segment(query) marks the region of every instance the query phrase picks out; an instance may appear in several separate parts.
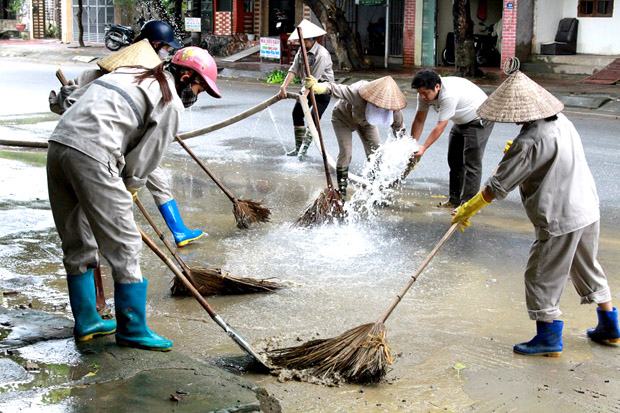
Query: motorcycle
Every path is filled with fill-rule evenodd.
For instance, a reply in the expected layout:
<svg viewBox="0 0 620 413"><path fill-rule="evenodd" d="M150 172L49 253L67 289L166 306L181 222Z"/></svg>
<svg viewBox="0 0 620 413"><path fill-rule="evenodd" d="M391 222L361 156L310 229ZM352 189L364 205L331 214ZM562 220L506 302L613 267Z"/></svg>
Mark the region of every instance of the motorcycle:
<svg viewBox="0 0 620 413"><path fill-rule="evenodd" d="M134 30L131 26L127 26L114 24L110 24L105 26L105 32L104 43L107 48L112 51L116 51L123 47L128 45L132 43L135 36Z"/></svg>
<svg viewBox="0 0 620 413"><path fill-rule="evenodd" d="M480 34L474 34L474 45L476 60L478 66L498 66L501 58L500 54L496 47L497 41L497 37L494 33L493 25L486 26L482 23L479 24L483 26ZM446 46L442 53L442 60L444 65L451 66L455 65L455 37L453 32L448 32L446 39Z"/></svg>

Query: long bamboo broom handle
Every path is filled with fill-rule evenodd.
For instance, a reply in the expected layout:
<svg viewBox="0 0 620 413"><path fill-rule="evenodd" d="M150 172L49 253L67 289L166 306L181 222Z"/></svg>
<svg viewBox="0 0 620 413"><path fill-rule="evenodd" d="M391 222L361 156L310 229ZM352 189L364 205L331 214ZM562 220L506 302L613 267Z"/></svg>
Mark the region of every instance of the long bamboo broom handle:
<svg viewBox="0 0 620 413"><path fill-rule="evenodd" d="M400 292L387 310L380 319L380 323L385 323L388 318L410 288L437 253L439 250L452 235L458 227L459 223L456 223L451 225L451 226L427 256L415 273L411 276L411 280L407 284Z"/></svg>
<svg viewBox="0 0 620 413"><path fill-rule="evenodd" d="M57 78L60 82L62 86L66 86L68 83L68 82L64 74L60 68L58 70L57 68L56 74L55 72Z"/></svg>
<svg viewBox="0 0 620 413"><path fill-rule="evenodd" d="M27 141L19 140L8 140L0 139L0 145L7 146L22 147L33 148L37 148L48 149L48 142Z"/></svg>
<svg viewBox="0 0 620 413"><path fill-rule="evenodd" d="M159 228L154 221L152 217L145 208L138 196L136 196L134 202L157 235L164 244L167 249L184 271L189 272L189 267L173 248L163 232Z"/></svg>
<svg viewBox="0 0 620 413"><path fill-rule="evenodd" d="M333 186L326 157L326 151L320 124L319 114L314 93L310 88L309 93L316 121L315 126L317 130L320 142L323 161L327 184L328 188L332 190ZM301 27L297 27L298 35L301 47L303 62L306 74L306 76L311 76L311 72L310 67L308 62L307 53L305 45Z"/></svg>
<svg viewBox="0 0 620 413"><path fill-rule="evenodd" d="M270 98L230 118L202 128L192 131L185 132L177 135L179 139L183 140L209 133L218 130L247 118L252 115L259 112L276 103L282 99L276 94ZM296 95L288 92L287 98L297 99Z"/></svg>
<svg viewBox="0 0 620 413"><path fill-rule="evenodd" d="M267 369L271 369L271 366L264 362L260 356L250 345L246 340L242 337L231 327L214 311L206 300L191 283L187 278L161 250L156 245L152 239L139 228L138 229L141 235L142 239L147 245L170 269L181 281L199 303L206 311L209 315L226 333L237 345L256 360L260 364Z"/></svg>
<svg viewBox="0 0 620 413"><path fill-rule="evenodd" d="M175 139L203 170L214 182L226 195L233 203L237 202L237 199L231 191L213 174L209 170L202 160L200 160L194 152L189 148L185 142L177 136Z"/></svg>

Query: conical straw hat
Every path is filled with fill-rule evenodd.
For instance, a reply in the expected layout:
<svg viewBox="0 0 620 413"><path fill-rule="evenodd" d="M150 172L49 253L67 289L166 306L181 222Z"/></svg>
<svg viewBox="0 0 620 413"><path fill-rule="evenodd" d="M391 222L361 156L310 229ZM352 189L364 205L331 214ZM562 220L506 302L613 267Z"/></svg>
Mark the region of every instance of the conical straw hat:
<svg viewBox="0 0 620 413"><path fill-rule="evenodd" d="M560 101L549 92L524 74L518 70L518 60L512 60L506 64L512 68L505 67L505 71L509 76L488 98L477 110L477 114L483 119L497 122L516 123L532 121L546 118L555 115L563 110L564 106Z"/></svg>
<svg viewBox="0 0 620 413"><path fill-rule="evenodd" d="M378 107L389 110L400 110L407 106L406 98L392 77L386 76L370 82L362 86L359 91L360 97Z"/></svg>
<svg viewBox="0 0 620 413"><path fill-rule="evenodd" d="M314 24L308 20L304 19L297 27L301 27L304 39L308 39L322 36L326 34L326 31L322 28ZM298 34L296 28L289 37L288 41L299 40Z"/></svg>
<svg viewBox="0 0 620 413"><path fill-rule="evenodd" d="M148 69L152 69L162 63L162 61L152 47L147 39L144 39L125 48L100 59L96 62L102 69L111 72L120 67L127 66L139 66Z"/></svg>

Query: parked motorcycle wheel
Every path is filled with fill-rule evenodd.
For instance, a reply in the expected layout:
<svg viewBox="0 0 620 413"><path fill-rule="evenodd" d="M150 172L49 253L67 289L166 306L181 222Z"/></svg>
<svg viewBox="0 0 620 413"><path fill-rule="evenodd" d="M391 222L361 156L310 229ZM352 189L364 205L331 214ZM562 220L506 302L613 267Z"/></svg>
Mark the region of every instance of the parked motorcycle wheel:
<svg viewBox="0 0 620 413"><path fill-rule="evenodd" d="M449 56L448 50L446 49L444 49L442 55L442 60L445 66L454 66L455 62L454 56Z"/></svg>
<svg viewBox="0 0 620 413"><path fill-rule="evenodd" d="M120 49L122 47L123 43L115 39L115 37L121 36L123 36L119 34L114 32L110 32L105 36L104 41L105 47L112 51L116 51Z"/></svg>

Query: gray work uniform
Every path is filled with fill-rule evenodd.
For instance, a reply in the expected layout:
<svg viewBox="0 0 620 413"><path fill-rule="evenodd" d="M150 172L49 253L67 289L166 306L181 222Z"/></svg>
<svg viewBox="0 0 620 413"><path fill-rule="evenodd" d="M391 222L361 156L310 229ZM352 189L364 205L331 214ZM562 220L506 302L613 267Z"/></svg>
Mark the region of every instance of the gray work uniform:
<svg viewBox="0 0 620 413"><path fill-rule="evenodd" d="M162 169L158 167L149 175L146 186L153 197L157 205L159 206L173 199L173 197L167 175ZM88 86L91 82L103 76L104 72L100 69L93 69L82 72L75 81L75 86L70 88L81 89ZM65 111L78 100L84 91L78 93L77 90L68 96L60 100L59 103ZM63 92L58 95L63 97Z"/></svg>
<svg viewBox="0 0 620 413"><path fill-rule="evenodd" d="M600 214L598 197L594 180L587 163L579 135L571 122L562 114L558 114L558 119L553 121L538 120L524 125L520 133L501 161L495 173L486 183L487 187L497 198L501 199L518 186L527 215L535 227L536 239L532 245L525 273L526 304L531 320L551 321L560 317L559 300L569 275L583 303L600 303L610 301L611 296L606 277L597 259Z"/></svg>
<svg viewBox="0 0 620 413"><path fill-rule="evenodd" d="M312 76L322 82L334 82L333 66L330 53L321 45L316 41L313 46L308 51L308 61ZM316 119L314 111L312 111L313 120L317 125L330 101L330 95L325 94L321 95L315 95L319 119ZM297 76L302 79L306 77L301 56L301 49L295 56L293 63L289 69L289 73L293 73ZM305 122L303 110L299 101L297 101L293 108L292 117L294 126L304 128ZM312 107L311 100L308 107Z"/></svg>
<svg viewBox="0 0 620 413"><path fill-rule="evenodd" d="M316 78L320 82L333 82L334 80L333 63L329 51L317 42L315 42L313 46L307 51L308 62L311 71L311 75ZM301 49L299 49L295 56L292 64L288 71L294 74L301 79L307 78L301 56Z"/></svg>
<svg viewBox="0 0 620 413"><path fill-rule="evenodd" d="M337 167L342 168L348 167L351 161L352 153L352 132L357 131L363 144L367 158L380 144L380 138L379 131L377 127L368 123L366 119L366 106L367 102L360 96L359 89L369 81L361 80L348 86L334 83L329 83L329 90L333 96L339 99L334 108L332 115L332 125L335 132L339 147L339 152L337 162ZM391 127L395 132L403 128L403 120L402 111L394 111L393 122Z"/></svg>
<svg viewBox="0 0 620 413"><path fill-rule="evenodd" d="M139 263L139 254L142 242L133 217L131 194L126 189L136 190L146 183L147 178L158 165L169 143L178 130L182 103L176 94L174 81L171 75L167 74L168 84L174 100L164 105L159 84L153 79L148 79L139 84L135 83L135 75L142 70L123 68L93 81L88 88L79 89L81 96L64 114L50 137L47 166L49 196L55 223L62 242L63 260L68 275L78 275L98 264L98 250L110 264L115 283L141 282L142 278Z"/></svg>
<svg viewBox="0 0 620 413"><path fill-rule="evenodd" d="M448 163L450 170L450 179L449 190L450 202L454 205L458 205L474 196L480 189L482 170L482 160L486 144L494 126L494 122L481 121L476 114L478 107L487 99L487 95L477 85L466 79L458 77L441 77L441 88L436 100L427 104L418 94L418 102L417 111L426 113L431 105L438 113L438 121L446 121L451 120L454 124L449 133Z"/></svg>

